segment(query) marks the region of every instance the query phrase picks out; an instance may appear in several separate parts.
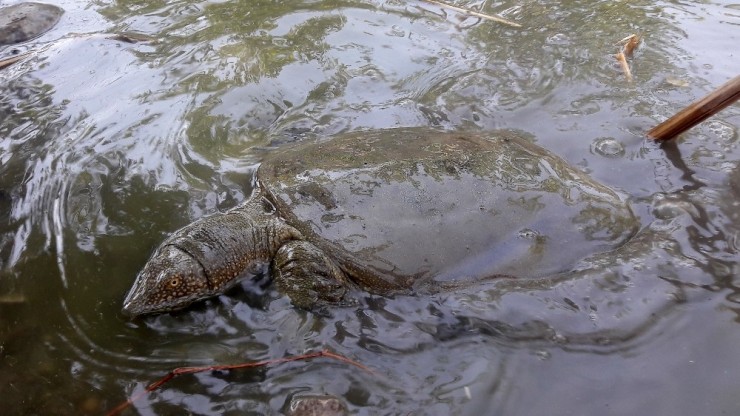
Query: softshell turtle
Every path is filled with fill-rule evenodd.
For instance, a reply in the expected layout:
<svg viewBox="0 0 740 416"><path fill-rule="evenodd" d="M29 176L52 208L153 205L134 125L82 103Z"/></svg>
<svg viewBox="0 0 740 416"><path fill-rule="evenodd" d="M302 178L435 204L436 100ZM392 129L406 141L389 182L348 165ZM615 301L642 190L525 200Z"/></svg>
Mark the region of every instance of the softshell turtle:
<svg viewBox="0 0 740 416"><path fill-rule="evenodd" d="M26 2L0 8L0 45L11 44L23 42L41 35L55 26L64 12L64 10L54 5L31 2Z"/></svg>
<svg viewBox="0 0 740 416"><path fill-rule="evenodd" d="M583 257L620 246L638 231L638 221L628 205L614 192L550 152L509 131L475 134L444 133L421 129L394 129L344 135L327 140L301 144L274 154L260 165L255 177L255 191L247 202L222 214L205 217L175 232L159 246L138 276L124 303L124 313L133 316L182 308L193 302L220 294L240 280L269 271L280 292L288 295L295 306L309 308L345 301L350 289L357 288L381 295L432 292L469 282L501 276L541 277L569 270Z"/></svg>

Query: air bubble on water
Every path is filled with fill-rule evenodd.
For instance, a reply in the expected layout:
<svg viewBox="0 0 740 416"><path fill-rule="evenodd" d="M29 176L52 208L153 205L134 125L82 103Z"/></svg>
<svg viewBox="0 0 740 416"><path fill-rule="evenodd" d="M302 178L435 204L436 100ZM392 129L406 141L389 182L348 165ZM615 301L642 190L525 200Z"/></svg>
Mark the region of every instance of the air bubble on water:
<svg viewBox="0 0 740 416"><path fill-rule="evenodd" d="M539 234L536 230L528 229L523 229L519 231L518 235L520 238L533 239L540 235Z"/></svg>
<svg viewBox="0 0 740 416"><path fill-rule="evenodd" d="M707 129L719 139L725 143L732 143L736 141L738 136L738 133L735 127L723 121L719 120L712 120L705 123L705 128Z"/></svg>
<svg viewBox="0 0 740 416"><path fill-rule="evenodd" d="M665 250L670 251L675 250L678 246L676 242L672 241L666 241L664 242L658 242L658 247Z"/></svg>
<svg viewBox="0 0 740 416"><path fill-rule="evenodd" d="M720 165L720 170L723 172L727 173L731 173L738 168L738 166L736 162L722 162Z"/></svg>
<svg viewBox="0 0 740 416"><path fill-rule="evenodd" d="M668 202L659 204L654 207L653 214L656 218L664 220L668 220L676 217L682 214L683 210L679 207L672 203Z"/></svg>
<svg viewBox="0 0 740 416"><path fill-rule="evenodd" d="M539 359L543 361L545 361L551 358L551 353L547 351L543 350L539 350L535 352L535 356Z"/></svg>
<svg viewBox="0 0 740 416"><path fill-rule="evenodd" d="M613 138L607 137L601 137L603 138L598 138L593 141L591 148L592 153L600 155L606 157L620 157L624 155L625 151L624 146L620 142Z"/></svg>
<svg viewBox="0 0 740 416"><path fill-rule="evenodd" d="M558 33L551 36L550 36L546 39L546 43L552 45L566 45L570 43L569 39L566 35L561 33Z"/></svg>
<svg viewBox="0 0 740 416"><path fill-rule="evenodd" d="M664 197L658 198L654 197L653 214L656 218L663 220L669 220L677 217L681 215L688 214L694 216L699 216L697 208L689 201L673 198L668 198Z"/></svg>
<svg viewBox="0 0 740 416"><path fill-rule="evenodd" d="M406 34L405 30L401 27L397 25L393 25L389 31L388 30L388 34L389 36L400 37L404 37L407 35Z"/></svg>
<svg viewBox="0 0 740 416"><path fill-rule="evenodd" d="M568 343L568 338L562 334L560 333L555 333L551 338L552 341L556 343L561 344L563 345Z"/></svg>

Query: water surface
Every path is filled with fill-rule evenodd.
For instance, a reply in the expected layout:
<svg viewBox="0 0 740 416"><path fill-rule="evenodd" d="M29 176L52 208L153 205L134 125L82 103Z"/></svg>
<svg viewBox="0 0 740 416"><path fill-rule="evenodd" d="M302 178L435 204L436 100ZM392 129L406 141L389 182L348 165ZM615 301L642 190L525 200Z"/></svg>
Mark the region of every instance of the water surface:
<svg viewBox="0 0 740 416"><path fill-rule="evenodd" d="M292 394L333 394L346 401L352 414L445 415L651 414L656 415L733 414L739 413L740 362L735 358L740 339L739 239L740 171L737 166L740 109L736 104L683 136L676 144L662 147L644 140L643 132L738 73L740 5L729 1L674 1L462 2L458 5L501 15L524 26L519 29L455 13L424 2L296 1L104 1L92 2L53 2L67 10L56 28L29 43L1 48L0 55L31 51L33 58L0 71L0 388L4 414L101 414L176 367L262 360L327 348L374 368L373 375L340 363L321 359L251 371L185 376L138 401L129 414L278 414ZM129 321L119 314L123 295L154 248L169 233L196 218L234 206L250 195L252 175L262 159L291 142L359 130L396 127L428 126L446 130L516 129L629 198L644 231L622 250L592 259L561 283L520 291L495 286L431 297L368 297L360 307L340 309L328 318L297 310L271 291L261 296L238 290L178 314ZM631 61L635 80L628 83L614 60L615 42L636 31L646 38ZM112 33L135 33L151 40L134 44L109 38Z"/></svg>

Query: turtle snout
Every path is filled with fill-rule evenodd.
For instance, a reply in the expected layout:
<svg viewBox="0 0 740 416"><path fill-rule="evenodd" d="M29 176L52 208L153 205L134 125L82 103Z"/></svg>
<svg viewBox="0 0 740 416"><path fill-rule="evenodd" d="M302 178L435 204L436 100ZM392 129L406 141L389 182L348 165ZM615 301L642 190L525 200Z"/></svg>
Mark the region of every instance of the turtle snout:
<svg viewBox="0 0 740 416"><path fill-rule="evenodd" d="M186 307L193 302L211 296L211 289L208 280L200 263L184 250L172 245L165 245L156 251L138 275L132 287L125 298L122 313L130 318L146 314L172 311Z"/></svg>

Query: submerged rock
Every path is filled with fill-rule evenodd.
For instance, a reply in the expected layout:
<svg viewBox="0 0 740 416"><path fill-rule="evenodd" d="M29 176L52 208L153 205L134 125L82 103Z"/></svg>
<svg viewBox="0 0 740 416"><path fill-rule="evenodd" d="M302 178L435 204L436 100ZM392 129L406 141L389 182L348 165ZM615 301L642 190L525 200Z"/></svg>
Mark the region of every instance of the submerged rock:
<svg viewBox="0 0 740 416"><path fill-rule="evenodd" d="M23 42L37 37L46 32L56 25L63 14L64 10L56 6L48 4L30 2L26 2L6 7L0 8L0 45L13 44Z"/></svg>
<svg viewBox="0 0 740 416"><path fill-rule="evenodd" d="M326 395L306 395L302 396L296 396L292 397L287 407L285 415L289 416L343 416L347 415L347 409L345 404L337 397Z"/></svg>

